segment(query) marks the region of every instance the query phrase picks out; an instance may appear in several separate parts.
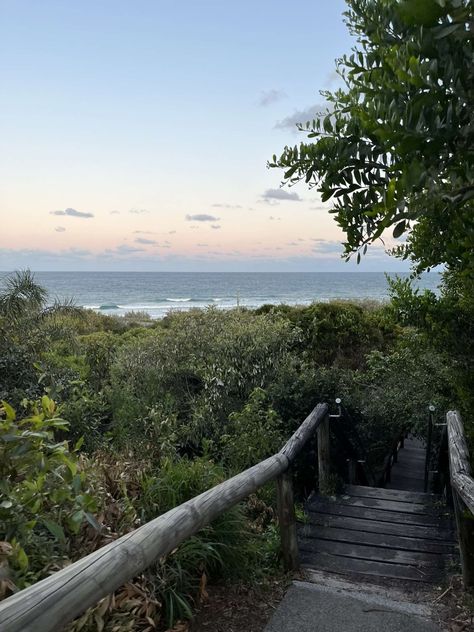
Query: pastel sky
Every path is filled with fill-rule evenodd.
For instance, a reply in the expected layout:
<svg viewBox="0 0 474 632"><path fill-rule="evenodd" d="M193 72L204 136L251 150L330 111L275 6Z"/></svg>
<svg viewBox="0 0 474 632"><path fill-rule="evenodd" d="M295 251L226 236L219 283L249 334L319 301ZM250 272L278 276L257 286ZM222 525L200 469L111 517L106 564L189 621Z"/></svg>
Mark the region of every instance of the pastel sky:
<svg viewBox="0 0 474 632"><path fill-rule="evenodd" d="M0 0L0 52L2 61L0 227L0 270L29 266L35 270L360 270L398 270L402 265L385 255L382 247L372 248L361 266L343 263L340 257L342 235L315 192L302 185L291 189L279 189L281 173L266 168L266 161L287 144L299 141L294 124L312 117L323 103L318 91L337 85L334 60L353 46L342 16L344 0L270 0L125 0L41 0Z"/></svg>

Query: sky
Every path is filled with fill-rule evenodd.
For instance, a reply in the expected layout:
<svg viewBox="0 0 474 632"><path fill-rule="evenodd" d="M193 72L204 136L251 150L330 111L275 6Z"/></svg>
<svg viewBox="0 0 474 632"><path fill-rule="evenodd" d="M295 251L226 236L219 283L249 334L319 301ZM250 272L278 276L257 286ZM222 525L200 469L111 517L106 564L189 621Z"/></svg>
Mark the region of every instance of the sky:
<svg viewBox="0 0 474 632"><path fill-rule="evenodd" d="M272 155L304 139L294 125L314 117L324 102L318 91L338 87L334 61L354 45L341 16L346 4L341 0L283 1L169 0L83 0L74 3L61 0L0 0L0 54L2 62L2 96L0 108L0 269L67 270L322 271L402 270L404 265L385 255L383 245L372 247L360 266L341 260L343 235L325 205L306 185L280 188L282 173L265 167Z"/></svg>

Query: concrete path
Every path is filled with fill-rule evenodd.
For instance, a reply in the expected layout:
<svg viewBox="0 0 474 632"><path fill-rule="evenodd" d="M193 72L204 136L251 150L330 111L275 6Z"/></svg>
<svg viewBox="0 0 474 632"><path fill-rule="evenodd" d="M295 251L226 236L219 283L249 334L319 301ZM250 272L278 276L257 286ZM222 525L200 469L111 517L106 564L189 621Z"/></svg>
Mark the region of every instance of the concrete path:
<svg viewBox="0 0 474 632"><path fill-rule="evenodd" d="M426 605L409 601L404 593L368 585L354 584L319 573L314 573L313 577L318 583L297 581L291 586L264 632L440 632L441 628L433 620L431 611Z"/></svg>

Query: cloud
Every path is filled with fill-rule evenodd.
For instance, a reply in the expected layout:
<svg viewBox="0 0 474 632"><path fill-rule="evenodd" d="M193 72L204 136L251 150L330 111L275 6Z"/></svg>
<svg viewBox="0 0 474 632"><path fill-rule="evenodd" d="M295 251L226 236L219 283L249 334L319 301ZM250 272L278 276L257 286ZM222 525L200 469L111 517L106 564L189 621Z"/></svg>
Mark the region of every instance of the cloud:
<svg viewBox="0 0 474 632"><path fill-rule="evenodd" d="M281 217L269 216L269 218L268 219L272 221L281 221Z"/></svg>
<svg viewBox="0 0 474 632"><path fill-rule="evenodd" d="M212 229L217 230L221 229L221 226L216 224L212 224L211 227Z"/></svg>
<svg viewBox="0 0 474 632"><path fill-rule="evenodd" d="M319 206L313 206L309 207L310 210L321 211L328 211L329 209L329 207L325 207L321 205L317 205Z"/></svg>
<svg viewBox="0 0 474 632"><path fill-rule="evenodd" d="M320 118L325 115L327 109L327 105L315 104L303 110L299 110L279 121L277 121L274 127L277 129L290 129L297 132L297 125L300 124L304 125L308 121Z"/></svg>
<svg viewBox="0 0 474 632"><path fill-rule="evenodd" d="M261 199L256 202L259 204L265 204L271 206L275 206L279 205L279 202L275 200L269 199Z"/></svg>
<svg viewBox="0 0 474 632"><path fill-rule="evenodd" d="M158 243L156 240L144 238L140 237L135 239L135 243L141 244L144 245L157 245Z"/></svg>
<svg viewBox="0 0 474 632"><path fill-rule="evenodd" d="M74 247L72 247L65 253L75 256L80 257L84 257L92 255L91 251L87 249L83 249Z"/></svg>
<svg viewBox="0 0 474 632"><path fill-rule="evenodd" d="M133 231L133 234L149 234L147 235L158 234L154 231L137 230Z"/></svg>
<svg viewBox="0 0 474 632"><path fill-rule="evenodd" d="M64 210L51 211L50 214L58 216L67 216L81 218L90 218L94 217L94 214L89 212L82 212L72 208L67 208Z"/></svg>
<svg viewBox="0 0 474 632"><path fill-rule="evenodd" d="M232 205L234 204L228 204L216 203L211 206L215 208L235 209L240 209L243 207L242 206L238 204Z"/></svg>
<svg viewBox="0 0 474 632"><path fill-rule="evenodd" d="M169 234L176 234L177 231L176 230L172 230L167 233Z"/></svg>
<svg viewBox="0 0 474 632"><path fill-rule="evenodd" d="M106 249L105 253L113 255L126 255L133 254L145 251L141 248L137 248L133 246L130 246L126 244L122 244L113 249Z"/></svg>
<svg viewBox="0 0 474 632"><path fill-rule="evenodd" d="M262 107L266 107L283 99L287 97L286 93L282 90L276 89L272 89L270 90L261 92L258 103Z"/></svg>
<svg viewBox="0 0 474 632"><path fill-rule="evenodd" d="M131 208L133 209L129 209L129 213L134 214L145 214L149 212L147 209L139 208Z"/></svg>
<svg viewBox="0 0 474 632"><path fill-rule="evenodd" d="M54 230L57 232L65 232L66 230L66 228L61 226L57 226Z"/></svg>
<svg viewBox="0 0 474 632"><path fill-rule="evenodd" d="M112 214L120 214L120 211L116 210L113 210L109 213Z"/></svg>
<svg viewBox="0 0 474 632"><path fill-rule="evenodd" d="M312 240L315 244L313 248L313 252L320 254L332 254L343 255L343 247L341 241L335 240L330 240L317 238Z"/></svg>
<svg viewBox="0 0 474 632"><path fill-rule="evenodd" d="M300 196L295 192L291 193L283 189L267 189L262 195L263 200L274 200L297 201L301 201Z"/></svg>
<svg viewBox="0 0 474 632"><path fill-rule="evenodd" d="M192 215L188 214L185 217L186 221L201 222L215 222L219 221L220 218L209 214L196 214Z"/></svg>
<svg viewBox="0 0 474 632"><path fill-rule="evenodd" d="M200 247L207 247L210 245L206 243L198 243L197 246Z"/></svg>

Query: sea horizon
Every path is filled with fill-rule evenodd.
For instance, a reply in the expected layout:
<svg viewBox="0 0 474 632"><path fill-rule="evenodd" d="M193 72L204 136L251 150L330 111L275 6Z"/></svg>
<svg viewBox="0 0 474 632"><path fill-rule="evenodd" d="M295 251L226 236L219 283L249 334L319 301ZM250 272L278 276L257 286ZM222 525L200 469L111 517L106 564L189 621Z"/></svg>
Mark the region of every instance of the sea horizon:
<svg viewBox="0 0 474 632"><path fill-rule="evenodd" d="M222 309L231 309L238 306L254 309L266 304L308 305L314 302L327 302L331 300L366 300L383 301L389 298L388 285L385 272L354 271L340 272L218 272L210 272L96 271L33 271L36 281L47 289L50 300L72 300L79 306L110 315L122 316L131 311L145 312L153 318L161 318L171 311L186 311L193 308L205 308L212 306ZM437 271L422 276L415 283L417 287L437 292L440 275ZM411 273L386 273L392 277L408 278ZM10 274L5 271L2 275Z"/></svg>

